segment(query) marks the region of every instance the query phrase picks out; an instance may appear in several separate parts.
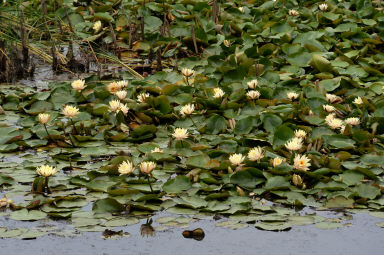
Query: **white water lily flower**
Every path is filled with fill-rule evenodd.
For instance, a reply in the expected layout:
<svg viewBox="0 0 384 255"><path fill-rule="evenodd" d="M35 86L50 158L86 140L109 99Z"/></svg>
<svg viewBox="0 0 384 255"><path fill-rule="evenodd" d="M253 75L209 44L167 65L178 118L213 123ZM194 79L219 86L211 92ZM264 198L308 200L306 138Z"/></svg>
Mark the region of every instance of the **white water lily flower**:
<svg viewBox="0 0 384 255"><path fill-rule="evenodd" d="M94 27L92 27L96 34L98 32L102 29L102 25L101 21L96 21L93 26Z"/></svg>
<svg viewBox="0 0 384 255"><path fill-rule="evenodd" d="M310 159L305 155L296 155L294 159L294 168L300 170L307 171L311 165L309 162L310 162Z"/></svg>
<svg viewBox="0 0 384 255"><path fill-rule="evenodd" d="M358 105L363 104L363 101L361 97L357 97L353 102L353 103Z"/></svg>
<svg viewBox="0 0 384 255"><path fill-rule="evenodd" d="M124 115L128 115L127 114L130 108L125 104L123 104L121 103L119 107L119 109L122 113L123 112Z"/></svg>
<svg viewBox="0 0 384 255"><path fill-rule="evenodd" d="M238 10L243 13L244 12L244 8L242 7L238 7Z"/></svg>
<svg viewBox="0 0 384 255"><path fill-rule="evenodd" d="M120 175L125 175L129 174L133 172L135 167L134 167L133 163L127 160L127 161L122 162L119 166L118 169L118 173L119 171Z"/></svg>
<svg viewBox="0 0 384 255"><path fill-rule="evenodd" d="M182 116L185 117L186 115L190 115L194 112L195 108L196 107L192 104L188 104L186 105L182 107L181 107L180 111L179 111Z"/></svg>
<svg viewBox="0 0 384 255"><path fill-rule="evenodd" d="M128 81L122 80L120 82L119 80L116 84L119 86L121 87L119 88L124 88L128 86Z"/></svg>
<svg viewBox="0 0 384 255"><path fill-rule="evenodd" d="M245 159L245 155L244 157L243 155L239 153L240 154L234 154L230 155L229 160L230 161L232 165L240 166L244 160Z"/></svg>
<svg viewBox="0 0 384 255"><path fill-rule="evenodd" d="M340 128L340 133L343 134L345 130L346 126L344 125L343 124Z"/></svg>
<svg viewBox="0 0 384 255"><path fill-rule="evenodd" d="M299 94L295 92L288 92L287 95L288 98L293 101L294 100L298 98Z"/></svg>
<svg viewBox="0 0 384 255"><path fill-rule="evenodd" d="M127 91L123 90L120 90L115 93L115 94L120 100L124 100L125 99L127 95Z"/></svg>
<svg viewBox="0 0 384 255"><path fill-rule="evenodd" d="M334 113L327 115L325 118L325 122L327 123L331 121L331 120L335 118L335 113Z"/></svg>
<svg viewBox="0 0 384 255"><path fill-rule="evenodd" d="M141 103L144 103L146 100L150 95L149 93L144 93L144 92L140 94L137 96L137 101Z"/></svg>
<svg viewBox="0 0 384 255"><path fill-rule="evenodd" d="M286 160L285 158L277 157L275 158L274 158L272 162L273 166L274 167L275 167L286 161Z"/></svg>
<svg viewBox="0 0 384 255"><path fill-rule="evenodd" d="M195 73L195 71L191 69L185 68L184 67L181 71L184 76L188 78L194 75Z"/></svg>
<svg viewBox="0 0 384 255"><path fill-rule="evenodd" d="M86 81L82 80L78 79L80 80L76 80L71 83L72 88L77 91L81 91L82 90L86 87L85 82Z"/></svg>
<svg viewBox="0 0 384 255"><path fill-rule="evenodd" d="M40 113L39 115L38 113L38 118L40 123L44 125L48 123L50 120L50 114L46 113Z"/></svg>
<svg viewBox="0 0 384 255"><path fill-rule="evenodd" d="M72 118L79 114L79 109L73 106L68 105L66 106L65 106L62 113L67 117L70 118Z"/></svg>
<svg viewBox="0 0 384 255"><path fill-rule="evenodd" d="M331 118L327 121L326 119L326 123L329 124L327 125L333 129L337 129L341 128L344 124L344 123L341 119L337 118Z"/></svg>
<svg viewBox="0 0 384 255"><path fill-rule="evenodd" d="M58 170L54 167L47 165L43 165L36 168L37 175L38 173L40 176L47 177L52 176L56 174Z"/></svg>
<svg viewBox="0 0 384 255"><path fill-rule="evenodd" d="M339 96L332 94L327 93L326 96L326 100L331 103L333 103L341 100L341 98Z"/></svg>
<svg viewBox="0 0 384 255"><path fill-rule="evenodd" d="M163 153L163 150L158 147L154 148L152 151L151 149L151 153Z"/></svg>
<svg viewBox="0 0 384 255"><path fill-rule="evenodd" d="M289 10L288 14L291 16L298 16L299 14L299 12L295 10L291 9L293 10Z"/></svg>
<svg viewBox="0 0 384 255"><path fill-rule="evenodd" d="M334 112L336 109L334 106L330 105L323 105L323 109L327 112L329 113L330 112Z"/></svg>
<svg viewBox="0 0 384 255"><path fill-rule="evenodd" d="M301 138L305 138L307 134L307 132L303 130L299 129L297 130L295 130L294 133L296 137Z"/></svg>
<svg viewBox="0 0 384 255"><path fill-rule="evenodd" d="M247 98L252 99L250 100L258 99L260 96L260 92L255 90L250 90L252 91L248 91L246 94Z"/></svg>
<svg viewBox="0 0 384 255"><path fill-rule="evenodd" d="M328 9L328 5L325 3L319 5L319 9L322 11L326 11Z"/></svg>
<svg viewBox="0 0 384 255"><path fill-rule="evenodd" d="M216 98L220 98L224 96L225 92L220 88L214 88L214 93L213 97Z"/></svg>
<svg viewBox="0 0 384 255"><path fill-rule="evenodd" d="M250 161L255 161L259 160L264 157L264 153L262 148L260 147L256 147L252 149L248 152L248 157Z"/></svg>
<svg viewBox="0 0 384 255"><path fill-rule="evenodd" d="M180 140L186 139L188 136L188 130L183 128L176 128L173 133L172 135L175 139Z"/></svg>
<svg viewBox="0 0 384 255"><path fill-rule="evenodd" d="M139 166L140 167L140 171L145 174L150 174L156 167L157 166L155 162L151 161L143 161L145 162L141 162Z"/></svg>
<svg viewBox="0 0 384 255"><path fill-rule="evenodd" d="M112 112L118 112L120 110L120 106L121 104L119 100L113 100L109 102L109 110Z"/></svg>
<svg viewBox="0 0 384 255"><path fill-rule="evenodd" d="M252 80L248 82L247 83L248 87L251 89L255 89L256 88L258 84L258 80L257 79L253 79L255 80Z"/></svg>
<svg viewBox="0 0 384 255"><path fill-rule="evenodd" d="M348 124L352 125L353 126L359 125L360 123L360 119L357 117L352 117L345 119L345 123Z"/></svg>
<svg viewBox="0 0 384 255"><path fill-rule="evenodd" d="M118 83L116 82L112 82L107 85L107 89L111 94L115 94L116 92L121 90L122 86Z"/></svg>
<svg viewBox="0 0 384 255"><path fill-rule="evenodd" d="M301 149L303 145L302 142L302 138L296 137L293 138L285 143L285 147L289 150L292 151L296 151Z"/></svg>

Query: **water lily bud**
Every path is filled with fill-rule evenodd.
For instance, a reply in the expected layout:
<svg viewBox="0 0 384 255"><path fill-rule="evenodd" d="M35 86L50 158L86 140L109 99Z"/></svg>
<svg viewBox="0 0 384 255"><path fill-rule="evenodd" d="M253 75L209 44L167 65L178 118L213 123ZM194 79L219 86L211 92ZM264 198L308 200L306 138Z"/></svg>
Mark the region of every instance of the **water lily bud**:
<svg viewBox="0 0 384 255"><path fill-rule="evenodd" d="M120 106L121 104L119 100L113 100L109 102L109 110L112 112L118 112L120 110Z"/></svg>
<svg viewBox="0 0 384 255"><path fill-rule="evenodd" d="M40 113L38 116L39 122L44 125L46 125L50 120L50 114L46 113Z"/></svg>
<svg viewBox="0 0 384 255"><path fill-rule="evenodd" d="M230 161L232 165L238 166L241 165L245 158L242 154L232 154L231 156L230 154L229 161Z"/></svg>
<svg viewBox="0 0 384 255"><path fill-rule="evenodd" d="M188 104L186 105L182 107L181 106L180 113L184 118L187 115L189 115L193 113L195 109L195 106L192 104Z"/></svg>
<svg viewBox="0 0 384 255"><path fill-rule="evenodd" d="M224 40L223 43L226 47L230 47L231 46L231 42L228 40Z"/></svg>
<svg viewBox="0 0 384 255"><path fill-rule="evenodd" d="M184 67L181 71L184 76L188 78L194 75L195 73L195 71L191 69L185 68Z"/></svg>
<svg viewBox="0 0 384 255"><path fill-rule="evenodd" d="M127 161L122 162L119 166L118 169L118 173L119 171L120 175L126 175L132 173L134 171L134 167L133 163L127 160Z"/></svg>
<svg viewBox="0 0 384 255"><path fill-rule="evenodd" d="M287 160L284 158L277 157L275 158L274 158L272 162L274 168L275 167L279 165L285 161Z"/></svg>
<svg viewBox="0 0 384 255"><path fill-rule="evenodd" d="M73 106L68 105L66 106L65 106L62 113L67 117L70 118L72 118L79 114L79 109Z"/></svg>
<svg viewBox="0 0 384 255"><path fill-rule="evenodd" d="M301 149L303 145L302 142L302 138L296 137L293 138L285 143L285 147L289 150L292 151L296 151Z"/></svg>
<svg viewBox="0 0 384 255"><path fill-rule="evenodd" d="M358 105L363 104L363 101L361 97L357 97L353 102L353 103Z"/></svg>
<svg viewBox="0 0 384 255"><path fill-rule="evenodd" d="M319 5L319 9L322 11L326 11L328 9L328 5L325 3Z"/></svg>
<svg viewBox="0 0 384 255"><path fill-rule="evenodd" d="M145 174L150 174L156 167L156 163L152 161L143 161L145 162L141 162L139 166L140 167L140 171Z"/></svg>
<svg viewBox="0 0 384 255"><path fill-rule="evenodd" d="M245 193L243 189L242 189L238 186L236 186L236 189L239 196L245 196Z"/></svg>
<svg viewBox="0 0 384 255"><path fill-rule="evenodd" d="M345 119L345 123L348 124L352 125L353 126L359 125L360 123L360 119L356 117L352 117Z"/></svg>
<svg viewBox="0 0 384 255"><path fill-rule="evenodd" d="M214 88L214 93L213 97L216 98L220 98L224 96L225 92L220 88Z"/></svg>
<svg viewBox="0 0 384 255"><path fill-rule="evenodd" d="M303 181L300 175L294 174L293 173L292 180L293 184L296 186L301 187L303 185Z"/></svg>
<svg viewBox="0 0 384 255"><path fill-rule="evenodd" d="M294 100L298 98L299 94L295 92L288 92L287 95L288 98L293 101Z"/></svg>
<svg viewBox="0 0 384 255"><path fill-rule="evenodd" d="M256 88L258 84L258 80L257 79L253 79L255 80L252 80L248 82L247 83L248 87L251 89L255 89Z"/></svg>
<svg viewBox="0 0 384 255"><path fill-rule="evenodd" d="M102 25L101 21L96 21L93 26L94 27L92 27L96 34L98 32L102 29Z"/></svg>
<svg viewBox="0 0 384 255"><path fill-rule="evenodd" d="M82 90L86 87L85 82L86 81L82 80L78 79L80 80L76 80L71 83L72 88L77 91L81 91Z"/></svg>
<svg viewBox="0 0 384 255"><path fill-rule="evenodd" d="M244 8L242 7L238 7L238 10L243 13L244 13Z"/></svg>
<svg viewBox="0 0 384 255"><path fill-rule="evenodd" d="M228 120L230 129L233 130L234 130L234 129L236 125L236 120L233 118L232 118Z"/></svg>
<svg viewBox="0 0 384 255"><path fill-rule="evenodd" d="M260 96L260 92L255 90L250 90L252 91L248 91L246 94L247 98L252 99L250 100L258 99Z"/></svg>
<svg viewBox="0 0 384 255"><path fill-rule="evenodd" d="M47 177L52 176L56 174L58 170L54 167L47 165L43 165L36 168L37 175L38 173L40 176Z"/></svg>
<svg viewBox="0 0 384 255"><path fill-rule="evenodd" d="M305 138L307 134L306 131L299 129L294 131L295 136L299 138L303 138L303 139Z"/></svg>
<svg viewBox="0 0 384 255"><path fill-rule="evenodd" d="M115 94L120 100L124 100L125 99L127 95L127 91L123 90L119 90L121 91L117 91Z"/></svg>
<svg viewBox="0 0 384 255"><path fill-rule="evenodd" d="M260 147L256 147L252 149L251 149L248 154L248 157L250 161L255 161L259 160L264 157L264 153L262 148Z"/></svg>
<svg viewBox="0 0 384 255"><path fill-rule="evenodd" d="M300 170L307 171L311 165L309 162L310 162L310 159L305 155L301 155L297 154L294 159L294 168Z"/></svg>
<svg viewBox="0 0 384 255"><path fill-rule="evenodd" d="M144 103L146 100L150 95L149 93L144 93L144 92L140 94L137 96L137 101L140 103Z"/></svg>
<svg viewBox="0 0 384 255"><path fill-rule="evenodd" d="M295 10L289 10L288 14L291 16L298 16L299 14L299 12Z"/></svg>
<svg viewBox="0 0 384 255"><path fill-rule="evenodd" d="M173 133L172 135L175 139L180 140L186 139L188 136L188 130L183 128L176 128Z"/></svg>

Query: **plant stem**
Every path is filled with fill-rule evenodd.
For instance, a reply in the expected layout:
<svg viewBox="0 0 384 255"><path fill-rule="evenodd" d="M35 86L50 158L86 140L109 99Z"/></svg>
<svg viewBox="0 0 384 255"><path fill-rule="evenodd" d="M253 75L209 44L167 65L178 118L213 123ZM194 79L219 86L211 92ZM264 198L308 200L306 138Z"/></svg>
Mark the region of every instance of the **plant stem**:
<svg viewBox="0 0 384 255"><path fill-rule="evenodd" d="M87 99L84 95L82 90L80 93L84 100L87 102Z"/></svg>
<svg viewBox="0 0 384 255"><path fill-rule="evenodd" d="M79 134L76 128L72 118L70 119L76 134L78 135Z"/></svg>
<svg viewBox="0 0 384 255"><path fill-rule="evenodd" d="M52 139L51 138L46 126L46 124L43 124L43 125L48 136L48 140Z"/></svg>
<svg viewBox="0 0 384 255"><path fill-rule="evenodd" d="M194 121L193 120L192 116L190 114L189 116L194 126L197 128L197 127Z"/></svg>
<svg viewBox="0 0 384 255"><path fill-rule="evenodd" d="M153 189L151 185L150 178L149 180L149 175L147 175L147 178L150 189L153 194Z"/></svg>

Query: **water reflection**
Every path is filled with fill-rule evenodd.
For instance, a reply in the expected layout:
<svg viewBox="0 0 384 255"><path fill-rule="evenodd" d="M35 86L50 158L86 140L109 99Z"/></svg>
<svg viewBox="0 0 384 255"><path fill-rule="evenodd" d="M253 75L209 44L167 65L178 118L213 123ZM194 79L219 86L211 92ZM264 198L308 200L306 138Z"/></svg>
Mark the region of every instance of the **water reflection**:
<svg viewBox="0 0 384 255"><path fill-rule="evenodd" d="M155 231L151 224L153 223L151 222L153 222L151 218L148 218L146 221L146 223L141 225L140 232L141 232L141 236L144 237L153 237L155 235Z"/></svg>
<svg viewBox="0 0 384 255"><path fill-rule="evenodd" d="M204 239L205 235L205 234L203 230L204 229L198 228L194 230L186 230L182 232L182 234L184 237L185 238L193 238L195 240L200 241Z"/></svg>

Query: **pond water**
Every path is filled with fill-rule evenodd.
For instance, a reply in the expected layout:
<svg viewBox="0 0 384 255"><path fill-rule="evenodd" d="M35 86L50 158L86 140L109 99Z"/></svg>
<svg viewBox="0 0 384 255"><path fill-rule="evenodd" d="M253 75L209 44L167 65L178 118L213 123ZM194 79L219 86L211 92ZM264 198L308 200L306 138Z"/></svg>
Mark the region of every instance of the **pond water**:
<svg viewBox="0 0 384 255"><path fill-rule="evenodd" d="M138 224L126 227L112 228L117 231L122 230L130 235L114 238L104 238L100 232L86 232L68 237L53 235L44 236L34 240L5 239L0 241L2 250L12 252L12 254L84 254L192 254L300 254L378 254L384 247L382 240L382 230L374 224L381 220L365 214L353 214L352 219L347 222L345 227L330 230L320 229L312 225L308 226L294 226L291 230L278 232L262 231L255 228L250 224L247 228L232 230L214 226L217 221L210 219L197 221L190 223L188 229L202 228L205 233L204 239L200 241L184 238L182 233L185 228L174 227L161 231L155 231L153 236L142 236L140 229L145 220ZM61 228L62 234L70 233L63 221L17 223L18 227L44 226L45 229ZM9 225L14 227L14 221L2 218L0 221L3 226ZM160 213L154 219L152 226L156 229L159 225L156 221L157 218L167 216ZM335 212L323 212L322 215L330 217L340 214Z"/></svg>

